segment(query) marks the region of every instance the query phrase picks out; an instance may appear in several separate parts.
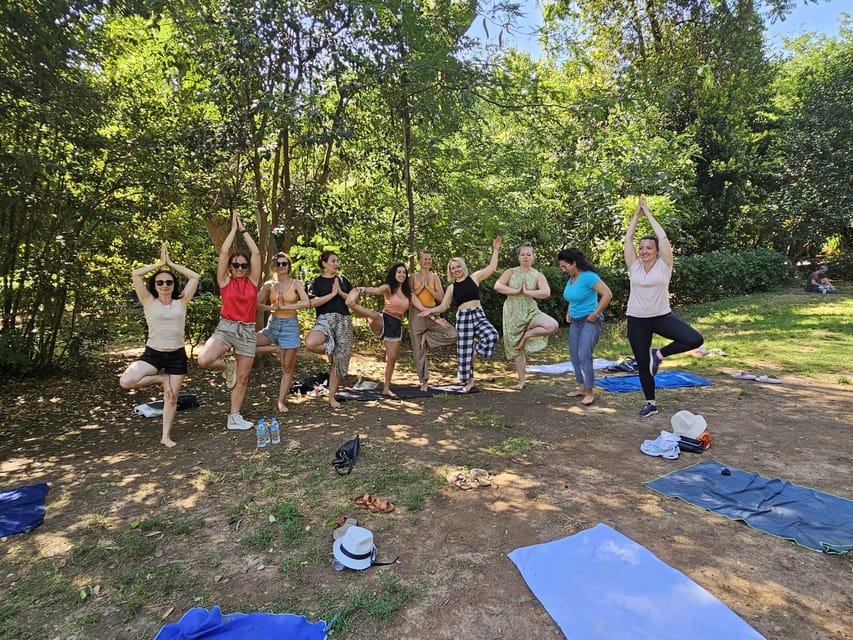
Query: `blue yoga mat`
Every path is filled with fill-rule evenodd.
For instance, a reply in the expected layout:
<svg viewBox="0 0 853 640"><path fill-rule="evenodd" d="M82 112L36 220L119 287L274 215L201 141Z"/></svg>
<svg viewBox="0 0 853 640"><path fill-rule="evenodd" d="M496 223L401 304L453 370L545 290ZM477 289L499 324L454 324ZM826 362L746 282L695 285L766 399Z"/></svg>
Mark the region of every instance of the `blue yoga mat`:
<svg viewBox="0 0 853 640"><path fill-rule="evenodd" d="M0 537L30 531L42 524L45 513L45 499L48 492L48 485L44 483L21 487L9 490L0 491Z"/></svg>
<svg viewBox="0 0 853 640"><path fill-rule="evenodd" d="M312 624L305 617L291 614L251 613L222 614L220 608L215 606L212 610L197 608L190 609L178 622L164 626L153 640L199 640L213 638L217 640L270 640L275 639L300 640L325 640L327 633L326 623L322 620Z"/></svg>
<svg viewBox="0 0 853 640"><path fill-rule="evenodd" d="M565 538L512 551L508 556L516 565L530 588L569 640L608 640L619 639L642 640L755 640L763 637L710 593L680 572L664 563L644 547L604 524L599 525Z"/></svg>
<svg viewBox="0 0 853 640"><path fill-rule="evenodd" d="M693 374L681 371L666 371L655 374L655 388L677 388L699 386L711 386L713 382ZM628 376L615 376L596 379L595 384L600 387L612 392L633 392L642 390L638 374Z"/></svg>
<svg viewBox="0 0 853 640"><path fill-rule="evenodd" d="M674 472L644 484L649 488L665 495L679 498L689 503L731 519L743 521L752 528L783 538L789 539L809 549L831 553L841 553L853 550L853 501L779 479L767 479L756 473L750 473L709 460ZM730 475L723 475L723 469L728 469Z"/></svg>

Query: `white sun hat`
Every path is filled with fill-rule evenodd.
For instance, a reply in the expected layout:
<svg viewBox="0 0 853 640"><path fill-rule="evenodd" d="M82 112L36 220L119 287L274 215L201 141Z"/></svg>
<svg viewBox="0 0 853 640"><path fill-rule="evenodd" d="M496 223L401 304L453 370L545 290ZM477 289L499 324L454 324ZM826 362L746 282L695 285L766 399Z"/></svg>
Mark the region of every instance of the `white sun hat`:
<svg viewBox="0 0 853 640"><path fill-rule="evenodd" d="M696 415L686 410L682 410L673 415L671 422L673 433L695 439L699 437L707 428L707 423L704 417L700 415Z"/></svg>
<svg viewBox="0 0 853 640"><path fill-rule="evenodd" d="M369 568L376 556L376 549L374 545L372 532L365 528L357 526L350 526L342 537L333 542L333 555L343 566L356 570L361 570Z"/></svg>

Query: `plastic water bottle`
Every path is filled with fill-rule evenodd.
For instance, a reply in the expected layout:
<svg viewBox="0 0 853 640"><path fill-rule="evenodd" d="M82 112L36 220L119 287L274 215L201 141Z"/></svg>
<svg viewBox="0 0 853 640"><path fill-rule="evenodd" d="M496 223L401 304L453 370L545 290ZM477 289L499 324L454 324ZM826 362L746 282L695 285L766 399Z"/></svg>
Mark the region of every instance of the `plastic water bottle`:
<svg viewBox="0 0 853 640"><path fill-rule="evenodd" d="M342 571L345 567L344 565L337 560L337 558L333 558L333 569L336 571Z"/></svg>
<svg viewBox="0 0 853 640"><path fill-rule="evenodd" d="M259 418L256 429L257 447L262 448L266 447L269 443L270 439L269 431L267 429L266 422L264 418Z"/></svg>
<svg viewBox="0 0 853 640"><path fill-rule="evenodd" d="M272 417L270 423L269 431L270 439L271 444L279 444L281 440L280 437L280 430L278 421L276 417Z"/></svg>

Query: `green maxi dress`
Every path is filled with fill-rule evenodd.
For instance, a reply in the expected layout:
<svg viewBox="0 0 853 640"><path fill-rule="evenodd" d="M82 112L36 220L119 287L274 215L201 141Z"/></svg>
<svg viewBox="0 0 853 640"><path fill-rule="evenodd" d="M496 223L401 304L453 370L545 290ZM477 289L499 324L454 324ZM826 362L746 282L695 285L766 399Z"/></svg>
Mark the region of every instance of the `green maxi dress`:
<svg viewBox="0 0 853 640"><path fill-rule="evenodd" d="M505 353L508 359L513 360L522 353L515 347L533 319L541 315L545 315L538 307L535 299L527 295L511 295L506 298L503 308L503 332ZM524 272L514 268L507 285L514 289L519 288L523 282L527 289L534 290L538 288L536 282L538 271L534 269ZM524 352L533 353L544 349L547 345L547 336L536 336L525 341Z"/></svg>

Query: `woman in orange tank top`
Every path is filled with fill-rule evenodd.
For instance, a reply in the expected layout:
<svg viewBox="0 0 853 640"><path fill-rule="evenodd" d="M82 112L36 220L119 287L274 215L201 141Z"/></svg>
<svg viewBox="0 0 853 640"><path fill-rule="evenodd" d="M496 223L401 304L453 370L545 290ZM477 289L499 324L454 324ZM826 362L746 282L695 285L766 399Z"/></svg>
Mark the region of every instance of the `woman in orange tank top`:
<svg viewBox="0 0 853 640"><path fill-rule="evenodd" d="M264 283L257 295L258 307L271 312L266 327L257 333L256 354L271 353L278 351L282 370L277 406L278 411L283 413L288 411L286 401L294 375L297 355L301 340L297 310L311 306L303 282L292 277L292 262L288 254L279 251L271 259L272 273L271 278Z"/></svg>
<svg viewBox="0 0 853 640"><path fill-rule="evenodd" d="M347 295L346 304L354 314L368 319L369 326L374 335L383 339L386 352L386 359L383 395L397 397L391 388L391 381L398 357L402 335L402 320L411 304L422 311L425 307L412 292L406 266L402 263L395 263L387 273L385 283L377 287L356 287ZM383 295L385 303L382 312L367 308L359 304L359 298L362 293L370 295Z"/></svg>

